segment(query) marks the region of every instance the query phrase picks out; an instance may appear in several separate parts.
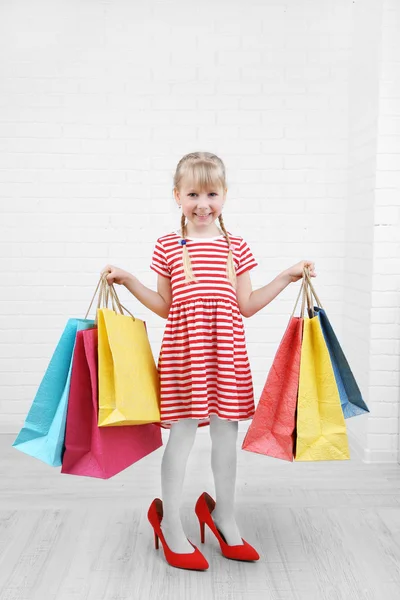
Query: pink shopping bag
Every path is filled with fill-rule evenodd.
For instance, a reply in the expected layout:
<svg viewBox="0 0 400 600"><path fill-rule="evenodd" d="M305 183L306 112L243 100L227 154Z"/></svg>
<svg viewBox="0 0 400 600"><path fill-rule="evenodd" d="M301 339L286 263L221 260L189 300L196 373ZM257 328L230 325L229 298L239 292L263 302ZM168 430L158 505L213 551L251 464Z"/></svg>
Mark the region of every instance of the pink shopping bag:
<svg viewBox="0 0 400 600"><path fill-rule="evenodd" d="M78 331L73 358L70 389L68 401L65 442L65 449L62 460L61 473L87 476L108 479L162 446L161 429L155 424L144 424L121 427L98 428L98 359L97 328L84 331Z"/></svg>

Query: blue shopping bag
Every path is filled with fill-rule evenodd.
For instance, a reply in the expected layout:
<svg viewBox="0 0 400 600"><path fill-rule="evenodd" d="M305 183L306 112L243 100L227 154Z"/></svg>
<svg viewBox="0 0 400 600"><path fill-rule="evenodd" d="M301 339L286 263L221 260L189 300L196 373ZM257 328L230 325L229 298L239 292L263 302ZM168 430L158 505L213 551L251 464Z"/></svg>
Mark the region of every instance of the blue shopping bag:
<svg viewBox="0 0 400 600"><path fill-rule="evenodd" d="M307 282L307 296L309 300L308 304L312 313L317 314L319 319L325 342L329 352L330 361L332 365L341 403L342 411L345 419L362 414L366 412L370 412L362 397L361 393L347 360L331 325L327 315L318 297L311 281L308 269L304 270ZM312 297L316 300L318 306L313 306ZM310 318L315 314L309 314Z"/></svg>
<svg viewBox="0 0 400 600"><path fill-rule="evenodd" d="M340 397L344 417L348 418L362 414L366 412L370 412L362 397L361 393L347 360L332 327L324 309L317 305L314 310L318 315L326 344L328 348L331 361Z"/></svg>
<svg viewBox="0 0 400 600"><path fill-rule="evenodd" d="M65 430L68 399L72 366L72 359L77 331L89 329L94 327L94 320L70 318L67 323L45 373L22 428L12 446L23 452L40 460L52 466L61 466L64 449Z"/></svg>

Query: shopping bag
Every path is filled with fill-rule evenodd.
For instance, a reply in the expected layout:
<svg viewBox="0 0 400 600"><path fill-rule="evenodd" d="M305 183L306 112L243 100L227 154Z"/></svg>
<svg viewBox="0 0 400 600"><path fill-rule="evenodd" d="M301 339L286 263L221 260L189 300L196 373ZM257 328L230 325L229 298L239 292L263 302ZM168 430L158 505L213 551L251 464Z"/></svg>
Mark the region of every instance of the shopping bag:
<svg viewBox="0 0 400 600"><path fill-rule="evenodd" d="M162 446L161 430L156 424L149 424L120 427L98 427L98 329L92 329L78 332L74 351L66 427L65 446L61 471L63 473L107 479L120 472Z"/></svg>
<svg viewBox="0 0 400 600"><path fill-rule="evenodd" d="M295 461L345 460L350 458L346 427L338 390L329 353L323 334L319 317L314 313L310 300L308 306L309 317L304 319L303 326L303 337L301 351L299 385L296 422ZM308 281L304 275L304 283L308 294Z"/></svg>
<svg viewBox="0 0 400 600"><path fill-rule="evenodd" d="M250 425L243 440L242 449L286 460L293 461L294 452L295 422L300 365L300 359L305 299L305 291L302 284L293 312L272 364L265 384ZM300 295L303 291L303 299L300 317L293 317Z"/></svg>
<svg viewBox="0 0 400 600"><path fill-rule="evenodd" d="M67 323L48 366L34 399L23 426L12 446L19 450L52 466L60 466L62 462L62 456L65 434L66 415L71 373L73 351L77 332L94 326L94 320L70 318Z"/></svg>
<svg viewBox="0 0 400 600"><path fill-rule="evenodd" d="M135 425L160 422L160 389L159 376L147 334L145 322L133 316L120 303L113 286L109 286L112 299L115 303L112 310L107 308L97 309L98 335L99 403L98 427ZM125 316L124 311L130 314Z"/></svg>
<svg viewBox="0 0 400 600"><path fill-rule="evenodd" d="M362 397L361 393L351 369L337 338L326 313L321 304L310 279L308 277L308 283L311 294L313 295L317 304L313 309L319 318L325 341L327 345L341 401L342 410L345 418L348 418L370 412Z"/></svg>

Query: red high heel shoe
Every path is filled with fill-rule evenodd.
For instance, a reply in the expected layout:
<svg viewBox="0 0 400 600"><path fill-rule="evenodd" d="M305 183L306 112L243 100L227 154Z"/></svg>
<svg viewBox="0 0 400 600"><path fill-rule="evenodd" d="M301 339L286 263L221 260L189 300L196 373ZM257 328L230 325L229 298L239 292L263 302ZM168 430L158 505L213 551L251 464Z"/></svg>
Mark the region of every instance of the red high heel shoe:
<svg viewBox="0 0 400 600"><path fill-rule="evenodd" d="M209 565L206 559L196 546L195 546L188 540L191 545L195 548L195 551L191 553L175 553L168 547L161 528L161 523L163 516L163 507L162 500L156 497L151 504L148 511L148 519L154 530L155 542L155 548L159 549L159 539L161 539L166 560L172 566L185 569L198 570L203 570L208 569Z"/></svg>
<svg viewBox="0 0 400 600"><path fill-rule="evenodd" d="M235 545L228 545L225 538L220 530L216 527L211 514L216 504L214 500L207 492L203 492L197 500L195 508L195 512L199 520L201 536L201 542L204 543L205 539L205 525L206 523L218 539L223 556L230 559L246 561L254 561L260 558L256 550L242 538L243 544Z"/></svg>

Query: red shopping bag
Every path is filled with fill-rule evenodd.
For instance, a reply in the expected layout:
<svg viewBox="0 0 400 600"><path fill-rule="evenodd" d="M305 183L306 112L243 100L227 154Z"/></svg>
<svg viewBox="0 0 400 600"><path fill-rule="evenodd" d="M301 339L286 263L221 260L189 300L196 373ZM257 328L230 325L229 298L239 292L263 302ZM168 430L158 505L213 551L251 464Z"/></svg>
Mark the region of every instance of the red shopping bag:
<svg viewBox="0 0 400 600"><path fill-rule="evenodd" d="M80 475L108 479L162 446L161 428L154 424L145 424L121 427L98 428L98 374L97 329L91 329L77 333L73 359L70 391L68 401L65 444L61 473Z"/></svg>
<svg viewBox="0 0 400 600"><path fill-rule="evenodd" d="M301 348L303 327L303 317L305 301L304 285L302 284L293 312L276 354L251 423L245 436L242 446L243 450L258 453L285 460L292 461L294 456L297 396L299 381ZM303 299L300 317L293 317L302 290L303 292Z"/></svg>

